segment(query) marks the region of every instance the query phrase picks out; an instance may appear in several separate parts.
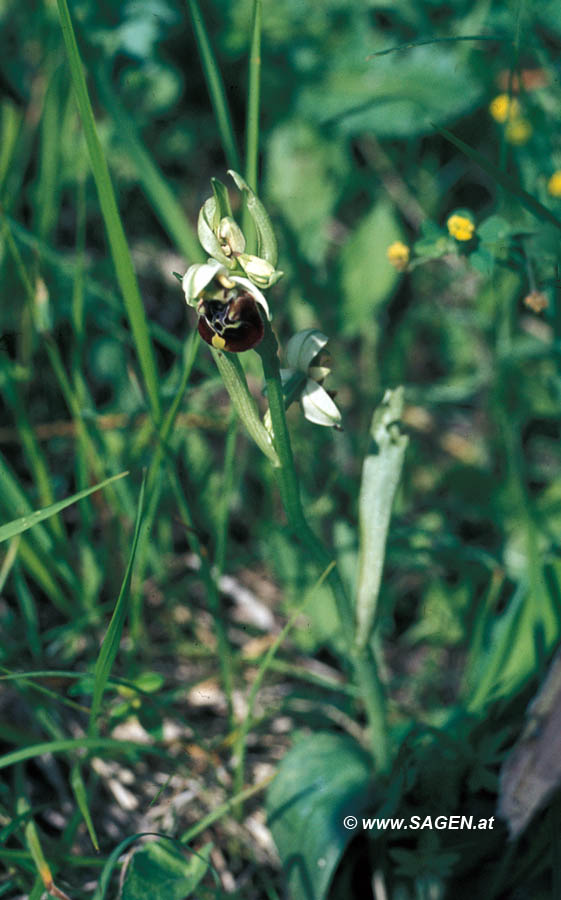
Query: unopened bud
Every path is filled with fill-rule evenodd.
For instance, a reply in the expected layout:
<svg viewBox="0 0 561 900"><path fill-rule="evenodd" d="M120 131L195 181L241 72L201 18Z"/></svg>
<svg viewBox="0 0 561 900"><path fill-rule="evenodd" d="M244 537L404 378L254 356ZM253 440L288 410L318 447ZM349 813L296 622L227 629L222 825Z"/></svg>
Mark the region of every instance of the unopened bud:
<svg viewBox="0 0 561 900"><path fill-rule="evenodd" d="M217 234L222 250L228 257L242 253L245 249L245 238L241 229L232 217L223 217L219 224Z"/></svg>

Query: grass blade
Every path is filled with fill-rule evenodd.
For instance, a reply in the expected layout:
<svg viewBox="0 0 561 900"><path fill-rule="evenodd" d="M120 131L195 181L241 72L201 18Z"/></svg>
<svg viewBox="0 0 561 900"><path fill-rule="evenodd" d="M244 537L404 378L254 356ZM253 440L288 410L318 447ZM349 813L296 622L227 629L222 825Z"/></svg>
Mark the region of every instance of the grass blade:
<svg viewBox="0 0 561 900"><path fill-rule="evenodd" d="M92 493L101 489L112 482L125 476L129 473L125 471L109 478L94 486L79 492L63 500L14 520L0 527L0 542L7 540L27 530L40 522L61 511L67 507L80 500Z"/></svg>
<svg viewBox="0 0 561 900"><path fill-rule="evenodd" d="M127 567L115 608L107 631L102 644L95 667L93 695L89 723L89 735L94 736L96 729L96 720L99 712L104 691L114 662L117 654L126 616L129 608L130 586L135 556L139 538L143 514L144 496L146 476L144 476L141 487L132 545Z"/></svg>
<svg viewBox="0 0 561 900"><path fill-rule="evenodd" d="M198 0L187 0L195 37L199 52L206 81L228 166L236 170L240 170L240 161L230 113L222 79L210 42L208 34L201 12Z"/></svg>
<svg viewBox="0 0 561 900"><path fill-rule="evenodd" d="M87 750L123 752L127 749L133 749L137 752L148 752L153 753L157 752L154 747L148 744L97 737L65 738L42 742L26 746L6 754L0 757L0 769L6 768L23 761L47 754L74 752L82 750Z"/></svg>
<svg viewBox="0 0 561 900"><path fill-rule="evenodd" d="M257 192L259 135L260 80L261 68L261 30L262 8L261 0L254 0L249 67L249 80L247 106L245 178L251 188Z"/></svg>
<svg viewBox="0 0 561 900"><path fill-rule="evenodd" d="M90 159L117 277L131 327L153 417L156 423L160 418L159 380L145 313L129 249L120 217L107 163L99 139L74 31L68 7L67 0L57 0L60 20L73 85Z"/></svg>
<svg viewBox="0 0 561 900"><path fill-rule="evenodd" d="M412 49L416 47L440 43L451 43L465 41L492 41L500 43L505 43L505 38L499 35L486 35L480 34L478 35L471 35L453 36L423 39L413 41L398 45L371 53L367 58L367 61L375 57L383 56L394 52Z"/></svg>
<svg viewBox="0 0 561 900"><path fill-rule="evenodd" d="M101 71L97 73L96 82L105 107L113 118L117 134L134 166L141 186L157 216L171 239L182 253L192 262L202 261L205 257L199 243L195 230L183 211L181 204L177 200L176 195L140 140L135 123L115 94L106 76Z"/></svg>
<svg viewBox="0 0 561 900"><path fill-rule="evenodd" d="M79 763L77 761L72 768L70 775L70 783L79 809L85 822L92 843L96 851L99 852L99 843L88 804L87 793L83 779Z"/></svg>

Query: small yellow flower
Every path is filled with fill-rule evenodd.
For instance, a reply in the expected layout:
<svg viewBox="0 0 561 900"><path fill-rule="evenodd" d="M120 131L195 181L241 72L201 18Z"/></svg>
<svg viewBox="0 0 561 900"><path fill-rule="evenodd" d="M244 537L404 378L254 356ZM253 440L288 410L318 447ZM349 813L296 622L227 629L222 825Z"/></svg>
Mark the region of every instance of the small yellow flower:
<svg viewBox="0 0 561 900"><path fill-rule="evenodd" d="M505 131L505 137L508 142L517 146L524 145L530 139L532 132L532 125L528 120L520 116L519 118L511 119L506 126Z"/></svg>
<svg viewBox="0 0 561 900"><path fill-rule="evenodd" d="M534 290L524 297L523 301L524 305L536 313L540 313L549 306L549 302L547 296L542 292Z"/></svg>
<svg viewBox="0 0 561 900"><path fill-rule="evenodd" d="M561 197L561 169L554 172L549 179L547 185L547 190L550 195L557 198Z"/></svg>
<svg viewBox="0 0 561 900"><path fill-rule="evenodd" d="M401 241L396 241L387 248L387 257L391 265L399 271L404 271L407 267L410 257L410 248Z"/></svg>
<svg viewBox="0 0 561 900"><path fill-rule="evenodd" d="M465 216L454 214L447 219L447 227L450 235L459 241L468 241L472 239L475 229L475 225L470 219Z"/></svg>
<svg viewBox="0 0 561 900"><path fill-rule="evenodd" d="M510 120L518 118L520 114L520 105L518 100L514 97L509 98L508 94L502 93L494 98L489 107L489 111L492 117L498 122L502 124Z"/></svg>

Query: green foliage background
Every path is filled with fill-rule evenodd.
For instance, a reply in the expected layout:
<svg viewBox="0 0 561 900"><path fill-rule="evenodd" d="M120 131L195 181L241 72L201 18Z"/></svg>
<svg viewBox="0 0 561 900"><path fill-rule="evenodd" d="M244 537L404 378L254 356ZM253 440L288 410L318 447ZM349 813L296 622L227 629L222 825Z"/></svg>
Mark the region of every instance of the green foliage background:
<svg viewBox="0 0 561 900"><path fill-rule="evenodd" d="M56 3L6 2L0 9L0 520L5 524L123 472L131 474L2 544L0 725L5 779L0 783L0 895L40 897L45 889L31 823L58 885L75 899L118 889L114 869L99 883L99 871L123 838L158 830L193 846L212 865L195 896L265 897L344 897L381 870L389 897L549 897L561 878L550 829L559 826L555 799L513 852L501 822L493 834L384 835L347 844L349 836L326 834L334 877L301 884L248 829L245 816L263 816L260 788L238 797L275 769L289 747L321 730L328 777L364 725L362 704L350 679L334 603L325 584L316 589L267 673L267 686L248 720L246 701L256 662L243 653L247 641L279 630L320 575L288 534L269 465L235 423L210 353L193 338L196 326L173 274L204 258L194 233L198 211L209 192L209 179L243 160L252 1L205 0L200 10L224 81L235 141L225 157L192 26L193 5L174 0L76 1L70 6L102 148L106 157L147 320L157 374L150 390L148 343L134 298L134 277L117 280L114 267L127 263L107 234L74 96ZM288 417L307 516L335 552L346 582L352 585L358 551L357 500L372 411L386 388L404 384L409 448L389 538L376 641L389 698L388 717L397 762L383 791L374 778L369 807L384 814L495 814L500 763L522 728L525 707L542 679L561 632L559 576L561 532L559 228L528 208L515 184L561 218L561 201L547 193L548 178L561 167L559 65L561 18L558 3L323 0L263 0L258 190L276 226L284 278L268 295L281 347L296 329L318 327L330 337L332 380L345 423L339 434L307 424L295 404ZM136 859L124 896L136 898L143 866L165 885L167 857L184 894L203 875L198 864L167 846ZM512 144L487 109L493 97L515 87L532 133L523 145ZM100 718L88 732L94 669L117 600L127 624L95 705ZM197 772L193 807L151 820L148 811L158 791L183 791ZM290 760L268 799L273 833L285 864L291 853L282 834L301 834L289 821L275 827L275 801L291 778ZM446 235L446 218L461 207L478 223L474 243L462 248ZM112 774L92 758L131 772L132 807L120 806L107 786ZM385 251L397 239L415 248L415 263L405 275L390 265ZM259 360L251 351L242 358L250 385L263 409ZM263 618L239 613L241 589L253 591ZM521 300L535 288L547 295L548 308L537 316ZM445 137L444 127L490 162L482 167ZM220 698L201 708L192 699L211 678ZM232 754L240 727L244 735L245 770ZM51 742L62 748L48 759L28 749ZM144 469L147 473L136 542L132 543ZM355 772L366 766L357 745L348 752ZM221 866L233 877L219 888L212 872ZM318 792L318 816L335 801ZM166 434L161 425L172 406L177 416ZM493 165L514 181L497 180Z"/></svg>

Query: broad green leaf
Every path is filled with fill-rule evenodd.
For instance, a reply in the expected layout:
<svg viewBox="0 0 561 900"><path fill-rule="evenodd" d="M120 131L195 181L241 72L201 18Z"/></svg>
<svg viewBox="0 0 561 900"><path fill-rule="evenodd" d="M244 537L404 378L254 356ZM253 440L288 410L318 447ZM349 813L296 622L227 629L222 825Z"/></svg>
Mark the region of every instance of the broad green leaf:
<svg viewBox="0 0 561 900"><path fill-rule="evenodd" d="M159 841L147 843L135 852L127 868L120 900L185 900L191 896L208 870L211 844L207 844L196 854L185 855L168 843Z"/></svg>
<svg viewBox="0 0 561 900"><path fill-rule="evenodd" d="M101 489L116 480L125 476L129 472L123 472L113 476L94 486L74 494L70 497L12 521L0 527L0 542L7 540L27 530L42 521L56 514L76 502L86 497L90 494Z"/></svg>
<svg viewBox="0 0 561 900"><path fill-rule="evenodd" d="M459 118L475 107L482 95L482 87L476 74L469 68L464 57L456 49L440 45L419 47L369 59L358 56L354 47L345 54L339 53L324 80L303 91L300 111L312 121L335 125L340 132L350 136L371 132L380 137L407 137L431 132L434 123L442 123Z"/></svg>
<svg viewBox="0 0 561 900"><path fill-rule="evenodd" d="M371 428L372 448L364 460L359 501L359 555L356 604L356 643L358 647L365 647L372 635L384 562L387 536L393 503L400 479L408 438L400 432L399 421L403 408L403 387L386 391L382 402L374 413Z"/></svg>
<svg viewBox="0 0 561 900"><path fill-rule="evenodd" d="M287 878L290 900L321 900L327 896L331 880L346 847L355 831L346 829L343 823L346 816L360 817L371 801L372 762L367 753L348 736L328 733L316 733L298 742L283 759L276 777L269 790L267 801L268 820Z"/></svg>
<svg viewBox="0 0 561 900"><path fill-rule="evenodd" d="M492 215L479 224L477 228L477 234L484 243L493 244L506 241L515 230L507 221L500 216L496 215Z"/></svg>
<svg viewBox="0 0 561 900"><path fill-rule="evenodd" d="M342 148L335 142L328 142L320 131L304 120L295 119L277 126L269 139L266 172L267 195L280 209L284 218L298 239L299 252L311 262L319 263L323 260L329 241L327 225L337 203L348 169L348 163Z"/></svg>
<svg viewBox="0 0 561 900"><path fill-rule="evenodd" d="M475 269L485 275L491 275L494 271L496 262L493 253L485 246L481 245L469 255L469 262Z"/></svg>
<svg viewBox="0 0 561 900"><path fill-rule="evenodd" d="M362 220L343 248L340 258L341 285L343 294L342 317L342 330L351 337L366 332L376 335L378 331L375 315L383 303L391 294L400 278L399 274L388 261L386 252L389 245L402 238L402 233L391 206L387 201L383 200L376 204Z"/></svg>
<svg viewBox="0 0 561 900"><path fill-rule="evenodd" d="M139 499L133 539L128 563L114 611L102 644L95 666L93 695L90 713L89 728L90 736L95 733L96 721L101 705L102 697L114 662L117 654L127 613L129 606L132 571L142 523L144 494L146 475L142 482Z"/></svg>

